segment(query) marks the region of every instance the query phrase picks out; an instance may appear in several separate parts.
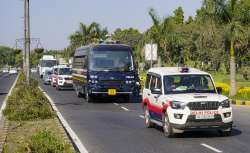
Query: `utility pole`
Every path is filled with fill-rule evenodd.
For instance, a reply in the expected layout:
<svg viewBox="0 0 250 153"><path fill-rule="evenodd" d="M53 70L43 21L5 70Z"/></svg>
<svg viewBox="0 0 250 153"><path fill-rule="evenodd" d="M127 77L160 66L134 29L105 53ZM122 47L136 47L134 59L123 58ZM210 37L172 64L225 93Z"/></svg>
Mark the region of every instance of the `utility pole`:
<svg viewBox="0 0 250 153"><path fill-rule="evenodd" d="M29 86L30 82L30 19L29 4L29 0L24 0L24 4L25 8L24 12L25 16L24 18L25 24L25 52L26 56L25 57L25 69L26 81Z"/></svg>
<svg viewBox="0 0 250 153"><path fill-rule="evenodd" d="M153 41L151 40L150 44L151 48L149 49L151 49L151 53L150 66L152 69L153 65Z"/></svg>
<svg viewBox="0 0 250 153"><path fill-rule="evenodd" d="M26 41L27 37L26 33L27 35L26 20L26 12L27 2L28 1L24 0L24 36L23 47L24 45L23 50L23 70L26 75L26 49L27 51L26 46ZM16 43L17 45L17 40Z"/></svg>

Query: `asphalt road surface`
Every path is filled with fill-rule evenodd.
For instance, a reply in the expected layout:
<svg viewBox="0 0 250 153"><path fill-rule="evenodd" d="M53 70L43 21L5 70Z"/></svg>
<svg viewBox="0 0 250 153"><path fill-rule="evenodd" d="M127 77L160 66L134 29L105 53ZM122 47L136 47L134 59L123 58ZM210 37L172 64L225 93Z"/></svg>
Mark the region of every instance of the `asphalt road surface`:
<svg viewBox="0 0 250 153"><path fill-rule="evenodd" d="M17 75L10 75L7 73L4 73L0 74L0 107L1 107L3 102L9 91L15 80Z"/></svg>
<svg viewBox="0 0 250 153"><path fill-rule="evenodd" d="M212 153L216 152L235 153L245 153L250 152L250 107L238 106L234 106L234 127L232 136L226 137L220 137L218 133L213 131L207 132L187 132L183 134L180 134L173 138L165 138L161 128L146 128L144 123L143 114L139 103L120 103L116 100L109 99L105 100L101 98L98 103L86 103L83 98L78 98L74 91L66 90L62 91L58 91L53 87L40 83L40 85L54 101L58 109L74 131L86 147L89 153Z"/></svg>

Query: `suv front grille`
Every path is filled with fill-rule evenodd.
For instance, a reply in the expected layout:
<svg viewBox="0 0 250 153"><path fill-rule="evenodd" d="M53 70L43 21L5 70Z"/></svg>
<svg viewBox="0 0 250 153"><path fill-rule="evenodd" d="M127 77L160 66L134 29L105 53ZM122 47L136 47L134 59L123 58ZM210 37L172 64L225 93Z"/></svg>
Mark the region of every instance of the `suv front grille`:
<svg viewBox="0 0 250 153"><path fill-rule="evenodd" d="M205 102L192 102L188 103L187 107L188 106L190 110L217 110L219 108L219 104L221 103L214 101L209 101Z"/></svg>

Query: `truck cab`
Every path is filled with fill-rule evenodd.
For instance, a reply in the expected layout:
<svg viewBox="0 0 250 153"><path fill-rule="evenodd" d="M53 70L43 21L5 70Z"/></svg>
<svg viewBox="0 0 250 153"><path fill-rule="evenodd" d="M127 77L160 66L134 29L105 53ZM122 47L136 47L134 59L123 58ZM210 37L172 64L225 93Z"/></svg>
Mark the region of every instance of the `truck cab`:
<svg viewBox="0 0 250 153"><path fill-rule="evenodd" d="M193 68L167 67L162 67L158 68L152 68L148 71L144 89L143 90L143 96L142 107L144 111L145 122L148 128L155 124L163 127L164 134L169 137L173 136L176 133L181 133L185 131L202 130L217 130L223 135L230 135L232 130L232 125L233 121L232 116L232 109L228 97L224 96L220 94L221 90L220 88L215 88L214 82L210 74Z"/></svg>

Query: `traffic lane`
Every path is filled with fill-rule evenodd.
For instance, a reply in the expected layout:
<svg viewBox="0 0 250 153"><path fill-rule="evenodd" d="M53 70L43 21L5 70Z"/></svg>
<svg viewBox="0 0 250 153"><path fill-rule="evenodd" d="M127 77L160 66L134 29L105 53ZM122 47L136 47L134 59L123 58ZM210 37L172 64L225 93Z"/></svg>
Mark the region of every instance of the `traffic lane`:
<svg viewBox="0 0 250 153"><path fill-rule="evenodd" d="M201 146L201 144L206 144L222 150L227 150L227 152L244 152L249 149L244 138L248 139L248 136L244 137L241 132L242 125L238 124L236 128L234 128L232 137L220 137L218 133L213 131L207 132L188 132L178 135L174 138L169 139L164 137L160 128L150 129L145 128L144 124L144 120L138 117L142 112L139 104L115 103L117 102L111 103L88 103L84 102L84 99L76 97L74 91L56 91L53 87L47 86L49 93L53 100L56 99L56 103L58 108L70 125L87 147L90 152L163 152L170 149L174 151L183 152L204 152L206 151L211 152L211 148L210 150ZM234 113L235 117L240 119L235 124L244 122L244 118L242 117L242 110L234 107ZM247 109L243 112L243 116L246 116ZM129 111L122 110L121 107L125 107ZM155 141L149 141L154 137ZM189 148L189 146L195 146L195 148ZM125 141L126 148L123 146ZM248 125L246 125L246 133ZM132 151L128 149L132 147ZM178 147L180 143L181 148ZM237 117L237 115L241 115L241 116ZM148 148L145 146L151 146ZM158 145L151 145L156 144Z"/></svg>
<svg viewBox="0 0 250 153"><path fill-rule="evenodd" d="M1 107L5 98L9 92L9 91L15 80L17 75L10 75L7 73L3 73L0 77L0 107Z"/></svg>
<svg viewBox="0 0 250 153"><path fill-rule="evenodd" d="M237 152L243 152L241 153L248 152L249 149L250 151L250 147L248 142L250 141L250 116L249 118L250 111L250 107L248 106L238 106L232 105L233 109L234 126L232 134L232 136L226 137L220 137L219 133L215 131L216 132L212 131L190 132L186 132L182 134L178 134L175 138L192 139L198 139L201 143L209 144L216 148L220 148L220 149L230 153ZM138 113L142 113L142 109L140 105L141 104L119 104L131 111L137 111Z"/></svg>
<svg viewBox="0 0 250 153"><path fill-rule="evenodd" d="M77 98L74 91L56 91L53 87L41 85L42 87L55 102L59 110L75 132L90 152L105 153L115 152L116 153L142 153L140 152L146 153L153 152L157 153L166 152L166 150L171 150L175 152L202 152L208 151L199 145L201 141L191 140L179 140L169 139L163 136L161 128L157 128L147 129L144 124L144 120L139 117L139 113L136 111L126 111L122 109L114 103L87 103L81 98ZM126 103L120 103L123 105Z"/></svg>
<svg viewBox="0 0 250 153"><path fill-rule="evenodd" d="M214 141L210 139L207 139L205 142L214 146L216 146L225 152L230 153L236 153L234 152L240 153L244 153L249 152L250 148L249 142L250 140L250 116L249 118L250 111L250 107L248 106L233 106L233 116L234 126L232 134L232 136L226 137L219 137Z"/></svg>

